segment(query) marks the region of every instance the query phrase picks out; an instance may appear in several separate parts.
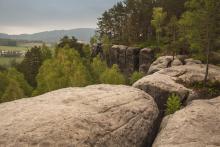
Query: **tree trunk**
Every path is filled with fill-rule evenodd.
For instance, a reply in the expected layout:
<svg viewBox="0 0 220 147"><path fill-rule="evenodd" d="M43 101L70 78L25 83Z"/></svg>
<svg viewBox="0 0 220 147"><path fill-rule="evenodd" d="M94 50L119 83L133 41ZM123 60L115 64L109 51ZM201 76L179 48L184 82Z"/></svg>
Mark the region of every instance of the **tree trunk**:
<svg viewBox="0 0 220 147"><path fill-rule="evenodd" d="M209 63L210 49L210 40L209 36L210 38L209 33L209 29L208 27L207 36L207 41L208 39L207 45L207 49L206 54L207 52L207 56L206 59L207 57L206 61L207 59L206 64L206 69L204 81L204 85L206 88L208 80L209 68Z"/></svg>

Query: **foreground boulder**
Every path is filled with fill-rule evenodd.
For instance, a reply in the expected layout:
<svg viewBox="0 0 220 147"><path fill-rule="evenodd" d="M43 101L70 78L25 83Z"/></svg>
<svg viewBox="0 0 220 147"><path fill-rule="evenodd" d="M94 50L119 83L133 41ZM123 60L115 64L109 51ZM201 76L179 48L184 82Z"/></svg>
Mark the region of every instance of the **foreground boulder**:
<svg viewBox="0 0 220 147"><path fill-rule="evenodd" d="M185 87L181 84L176 83L174 78L171 76L165 74L155 73L156 74L146 76L135 83L134 82L133 87L138 88L146 92L152 96L155 100L161 112L163 112L165 109L166 105L165 105L170 94L174 93L178 94L182 101L187 98L188 95L190 90Z"/></svg>
<svg viewBox="0 0 220 147"><path fill-rule="evenodd" d="M83 88L67 88L48 93L37 97L19 100L7 103L0 104L0 114L1 118L0 125L0 146L15 147L37 146L52 147L67 147L71 146L84 147L96 146L97 147L138 147L144 145L149 147L152 140L153 123L154 124L158 114L158 109L152 97L140 90L131 87L125 86L96 85Z"/></svg>
<svg viewBox="0 0 220 147"><path fill-rule="evenodd" d="M161 126L161 130L154 143L153 147L215 147L220 146L220 97L209 100L198 100L194 101L189 105L183 109L170 116L166 117Z"/></svg>

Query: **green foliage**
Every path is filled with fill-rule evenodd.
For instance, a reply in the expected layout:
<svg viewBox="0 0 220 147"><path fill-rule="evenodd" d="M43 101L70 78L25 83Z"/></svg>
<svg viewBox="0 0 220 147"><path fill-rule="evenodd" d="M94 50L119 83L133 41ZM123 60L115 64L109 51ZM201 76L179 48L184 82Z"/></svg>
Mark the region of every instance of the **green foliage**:
<svg viewBox="0 0 220 147"><path fill-rule="evenodd" d="M130 81L130 85L131 85L140 79L144 76L144 73L140 72L134 72L131 76Z"/></svg>
<svg viewBox="0 0 220 147"><path fill-rule="evenodd" d="M1 99L1 102L13 101L14 100L25 97L23 89L20 87L19 83L12 79L12 81L10 78L9 82L8 86L7 86L5 91Z"/></svg>
<svg viewBox="0 0 220 147"><path fill-rule="evenodd" d="M191 50L192 52L202 54L204 55L204 52L209 48L214 51L218 45L219 47L219 43L217 46L217 43L220 38L218 37L220 24L219 20L220 16L220 12L219 8L220 4L220 1L212 0L188 0L186 4L187 10L183 15L181 21L180 19L180 23L184 26L185 26L185 32L184 34L189 41Z"/></svg>
<svg viewBox="0 0 220 147"><path fill-rule="evenodd" d="M166 111L166 113L165 111L166 115L168 115L173 114L180 109L181 105L180 99L178 95L174 94L173 94L169 96L167 101L166 108L167 106Z"/></svg>
<svg viewBox="0 0 220 147"><path fill-rule="evenodd" d="M125 78L121 72L120 71L117 65L113 65L112 68L105 70L102 74L100 78L101 83L108 84L125 84Z"/></svg>
<svg viewBox="0 0 220 147"><path fill-rule="evenodd" d="M106 35L115 43L119 43L123 44L134 43L142 41L148 38L150 38L150 34L148 37L148 33L151 30L150 23L152 13L152 9L154 6L155 1L149 0L144 0L138 1L130 0L126 0L122 2L119 2L110 9L104 12L101 18L98 19L98 23L100 36Z"/></svg>
<svg viewBox="0 0 220 147"><path fill-rule="evenodd" d="M83 58L89 59L91 55L91 49L89 45L83 45L82 51L83 49L84 57Z"/></svg>
<svg viewBox="0 0 220 147"><path fill-rule="evenodd" d="M50 49L48 49L50 48L45 45L47 44L43 44L41 48L42 57L43 61L48 60L46 59L51 59L52 57L52 53Z"/></svg>
<svg viewBox="0 0 220 147"><path fill-rule="evenodd" d="M19 73L16 69L12 68L11 68L6 71L0 73L0 102L4 102L13 100L26 97L31 96L32 91L32 87L28 84L24 78L23 74Z"/></svg>
<svg viewBox="0 0 220 147"><path fill-rule="evenodd" d="M166 36L167 42L166 42L167 53L172 53L173 57L176 53L177 55L178 49L179 47L177 42L178 40L178 33L179 29L178 31L179 28L178 21L176 17L177 16L172 16L169 23L167 25L165 29L166 31Z"/></svg>
<svg viewBox="0 0 220 147"><path fill-rule="evenodd" d="M104 62L106 61L102 61L99 57L95 57L97 58L94 58L91 64L92 72L92 76L94 80L94 83L98 83L102 82L100 80L100 78L103 72L107 70L107 68L108 68L106 63Z"/></svg>
<svg viewBox="0 0 220 147"><path fill-rule="evenodd" d="M98 41L98 37L99 36L95 35L91 37L90 41L90 45L96 44Z"/></svg>
<svg viewBox="0 0 220 147"><path fill-rule="evenodd" d="M17 66L18 71L19 71L24 74L24 76L25 78L32 87L36 87L37 84L35 78L37 76L38 72L39 69L42 64L43 60L42 51L41 53L41 49L42 48L34 46L36 47L31 48L31 50L27 51L27 53L25 55L24 59L21 63L21 64Z"/></svg>
<svg viewBox="0 0 220 147"><path fill-rule="evenodd" d="M59 51L54 59L52 59L45 61L41 68L40 67L39 73L37 76L37 81L38 85L36 89L33 94L34 95L42 94L43 93L54 90L62 88L74 86L73 87L85 86L91 83L91 80L90 75L83 63L81 58L78 52L75 50L66 47L66 48L59 49Z"/></svg>
<svg viewBox="0 0 220 147"><path fill-rule="evenodd" d="M60 41L60 42L57 46L56 50L55 51L56 56L59 51L59 49L61 49L65 47L70 48L77 51L80 55L81 57L85 57L85 54L83 50L83 44L77 42L79 41L73 36L72 38L67 37L69 36L64 36Z"/></svg>
<svg viewBox="0 0 220 147"><path fill-rule="evenodd" d="M161 38L161 34L163 30L163 26L167 15L167 13L163 11L163 8L159 7L157 7L153 9L153 14L151 22L151 25L155 28L156 32L156 36L158 45L160 45Z"/></svg>
<svg viewBox="0 0 220 147"><path fill-rule="evenodd" d="M8 84L8 79L3 72L0 72L0 100L1 98L5 91L6 87ZM2 101L0 101L0 102L1 102Z"/></svg>
<svg viewBox="0 0 220 147"><path fill-rule="evenodd" d="M219 82L215 82L207 81L206 85L205 86L203 82L194 82L189 85L185 85L185 86L193 89L199 93L201 93L204 97L208 98L212 98L217 96L220 95L220 91L219 86L220 88L220 84Z"/></svg>

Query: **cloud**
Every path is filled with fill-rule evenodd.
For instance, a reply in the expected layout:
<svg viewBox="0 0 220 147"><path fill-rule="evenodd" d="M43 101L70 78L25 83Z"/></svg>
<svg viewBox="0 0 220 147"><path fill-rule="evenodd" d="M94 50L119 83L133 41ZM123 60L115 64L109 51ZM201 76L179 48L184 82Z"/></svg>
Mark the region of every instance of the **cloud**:
<svg viewBox="0 0 220 147"><path fill-rule="evenodd" d="M121 0L0 0L0 32L8 33L12 34L25 33L31 33L39 31L51 30L56 29L68 29L84 27L96 27L97 19L105 10L110 8L116 3Z"/></svg>

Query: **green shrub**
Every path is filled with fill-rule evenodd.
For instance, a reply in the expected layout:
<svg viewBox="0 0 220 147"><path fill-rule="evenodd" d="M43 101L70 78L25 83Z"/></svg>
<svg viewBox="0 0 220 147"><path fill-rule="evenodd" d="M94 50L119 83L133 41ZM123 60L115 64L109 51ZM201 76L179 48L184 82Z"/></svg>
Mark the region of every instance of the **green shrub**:
<svg viewBox="0 0 220 147"><path fill-rule="evenodd" d="M181 105L180 99L178 95L174 94L173 94L169 96L167 102L166 107L167 105L166 111L166 115L174 114L174 113L180 109Z"/></svg>
<svg viewBox="0 0 220 147"><path fill-rule="evenodd" d="M100 82L104 84L113 84L117 85L121 84L125 84L125 80L126 81L124 76L120 71L120 70L116 64L115 64L112 66L113 67L109 69L109 68L105 70L102 74L100 78Z"/></svg>
<svg viewBox="0 0 220 147"><path fill-rule="evenodd" d="M140 79L144 76L144 73L140 72L134 72L131 76L130 81L130 85L131 85Z"/></svg>
<svg viewBox="0 0 220 147"><path fill-rule="evenodd" d="M203 96L207 98L212 98L218 96L220 93L220 88L219 90L220 84L219 82L214 82L208 81L205 86L203 82L194 82L188 85L186 85L186 87L191 88L195 91L196 91L202 95Z"/></svg>

